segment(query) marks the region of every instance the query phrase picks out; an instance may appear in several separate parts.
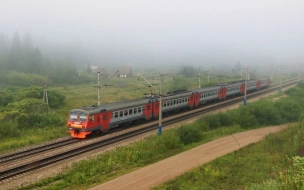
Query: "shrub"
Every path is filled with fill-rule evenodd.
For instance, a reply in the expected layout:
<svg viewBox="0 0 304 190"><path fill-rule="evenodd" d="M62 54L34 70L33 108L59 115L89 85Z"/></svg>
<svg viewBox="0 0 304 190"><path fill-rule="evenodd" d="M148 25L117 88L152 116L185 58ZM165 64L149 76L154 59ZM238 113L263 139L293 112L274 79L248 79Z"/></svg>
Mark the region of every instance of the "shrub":
<svg viewBox="0 0 304 190"><path fill-rule="evenodd" d="M204 117L204 120L211 130L212 129L216 129L221 127L222 125L220 120L220 116L216 114L214 115L208 115Z"/></svg>
<svg viewBox="0 0 304 190"><path fill-rule="evenodd" d="M275 107L273 102L263 100L259 102L256 102L258 103L248 105L249 110L251 114L253 114L260 126L261 125L268 125L275 124L273 125L279 124L281 123L281 119L279 111Z"/></svg>
<svg viewBox="0 0 304 190"><path fill-rule="evenodd" d="M230 126L234 125L233 124L233 120L232 117L229 117L231 116L225 113L218 113L217 115L219 118L219 120L221 124L221 126L227 126L225 127Z"/></svg>
<svg viewBox="0 0 304 190"><path fill-rule="evenodd" d="M276 111L277 110L278 110L282 119L287 122L297 121L298 118L301 111L301 107L300 106L296 101L289 99L288 100L287 98L282 101L279 101L275 102Z"/></svg>
<svg viewBox="0 0 304 190"><path fill-rule="evenodd" d="M255 127L256 125L257 127L258 122L254 115L251 113L248 107L240 107L239 112L239 116L237 122L241 127L246 129Z"/></svg>
<svg viewBox="0 0 304 190"><path fill-rule="evenodd" d="M49 91L48 94L48 100L50 108L57 108L62 107L65 103L65 96L56 91Z"/></svg>
<svg viewBox="0 0 304 190"><path fill-rule="evenodd" d="M20 135L18 127L18 124L16 122L12 121L7 121L9 122L3 122L0 126L0 139L4 139L10 137L19 137Z"/></svg>
<svg viewBox="0 0 304 190"><path fill-rule="evenodd" d="M177 131L178 136L183 144L186 145L192 143L197 142L201 140L203 136L203 133L200 131L198 127L193 127L186 125L182 125Z"/></svg>
<svg viewBox="0 0 304 190"><path fill-rule="evenodd" d="M158 138L158 142L156 143L160 144L170 150L176 149L182 147L182 143L179 136L175 133L174 133L171 131L166 131L160 136L162 137Z"/></svg>
<svg viewBox="0 0 304 190"><path fill-rule="evenodd" d="M11 92L7 90L4 90L0 92L0 106L7 106L9 102L10 103L13 102L13 97Z"/></svg>

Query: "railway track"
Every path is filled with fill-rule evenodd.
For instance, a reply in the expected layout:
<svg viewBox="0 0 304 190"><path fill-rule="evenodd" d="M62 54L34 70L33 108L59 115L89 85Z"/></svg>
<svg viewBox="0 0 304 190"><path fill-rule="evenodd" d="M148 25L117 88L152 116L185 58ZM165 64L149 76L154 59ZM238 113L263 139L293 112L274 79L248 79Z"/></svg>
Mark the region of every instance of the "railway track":
<svg viewBox="0 0 304 190"><path fill-rule="evenodd" d="M43 153L54 149L74 143L78 141L78 139L74 139L70 138L69 139L65 139L50 143L35 147L20 151L7 154L0 156L0 166L9 163L7 162L12 162L21 158L25 159L24 158L41 153Z"/></svg>
<svg viewBox="0 0 304 190"><path fill-rule="evenodd" d="M147 127L139 129L116 136L111 138L95 142L72 149L62 153L46 157L29 163L20 165L4 171L0 171L0 182L14 177L55 163L74 157L78 156L93 150L101 148L114 143L128 139L132 137L140 135L158 129L157 121L149 123ZM202 107L198 108L169 117L163 119L163 127L172 124L191 118L201 115L205 113L219 109L233 104L240 103L243 99L243 97L237 97L232 99L227 100L214 104L210 105L206 105ZM23 153L29 155L44 151L50 150L63 145L64 143L69 144L73 143L75 139L70 139L65 142L55 143L51 146L40 149L39 148L31 150L29 149L29 153ZM278 90L278 84L266 89L253 93L247 94L247 99L253 98L268 93L272 91ZM4 163L16 159L23 157L22 154L13 154L0 157L0 163ZM281 88L291 85L296 84L298 80L293 80L289 82L282 84Z"/></svg>

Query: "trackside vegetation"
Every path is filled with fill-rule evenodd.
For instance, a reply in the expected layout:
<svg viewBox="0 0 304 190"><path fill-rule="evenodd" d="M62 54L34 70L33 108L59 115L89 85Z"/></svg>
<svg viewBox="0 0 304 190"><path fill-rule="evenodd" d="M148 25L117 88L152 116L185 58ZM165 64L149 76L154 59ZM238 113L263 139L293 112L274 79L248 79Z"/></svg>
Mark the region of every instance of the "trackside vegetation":
<svg viewBox="0 0 304 190"><path fill-rule="evenodd" d="M301 187L302 182L295 179L304 178L300 170L303 162L301 158L295 157L300 149L304 147L304 116L299 117L304 111L302 107L296 106L296 102L303 105L304 97L304 84L300 83L298 86L287 91L253 103L248 103L247 107L242 106L238 109L212 115L208 115L196 121L191 124L183 125L178 128L164 131L162 136L153 135L142 140L125 147L120 147L93 158L75 163L70 167L58 174L30 185L20 187L17 189L86 189L119 176L130 172L142 167L156 162L217 138L223 136L250 129L258 128L271 125L277 125L300 121L298 125L292 126L280 133L267 136L265 140L259 143L254 144L217 159L210 163L202 166L176 179L156 188L157 189L235 189L239 188L258 189L266 189L263 187L278 185L282 185L282 189L288 189L289 185L294 185L294 187ZM291 107L290 104L295 105Z"/></svg>
<svg viewBox="0 0 304 190"><path fill-rule="evenodd" d="M42 92L41 88L35 87L20 88L8 88L0 92L0 123L1 121L0 129L0 153L8 150L38 143L60 137L65 132L57 126L63 126L65 122L65 118L52 111L48 111L51 109L58 108L64 104L64 96L55 91L49 91L48 94L50 102L48 106L42 99Z"/></svg>

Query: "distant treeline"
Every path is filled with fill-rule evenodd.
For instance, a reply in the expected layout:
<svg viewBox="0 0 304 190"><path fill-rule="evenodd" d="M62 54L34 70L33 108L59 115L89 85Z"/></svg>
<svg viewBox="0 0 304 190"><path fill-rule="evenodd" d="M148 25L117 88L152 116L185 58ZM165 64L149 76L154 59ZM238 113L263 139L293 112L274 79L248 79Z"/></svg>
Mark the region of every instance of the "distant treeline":
<svg viewBox="0 0 304 190"><path fill-rule="evenodd" d="M33 45L31 37L27 32L22 41L17 31L13 37L10 44L3 34L0 34L0 86L14 85L21 86L38 85L42 85L45 83L73 83L78 82L79 78L79 74L74 63L73 63L72 59L66 58L65 60L57 61L55 63L47 58L44 58L38 47L36 47Z"/></svg>

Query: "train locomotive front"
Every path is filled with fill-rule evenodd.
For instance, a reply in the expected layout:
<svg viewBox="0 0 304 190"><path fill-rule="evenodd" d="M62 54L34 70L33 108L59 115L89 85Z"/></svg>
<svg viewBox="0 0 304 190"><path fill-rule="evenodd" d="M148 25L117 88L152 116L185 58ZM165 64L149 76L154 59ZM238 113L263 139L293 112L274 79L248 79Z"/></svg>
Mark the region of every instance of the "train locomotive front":
<svg viewBox="0 0 304 190"><path fill-rule="evenodd" d="M83 109L74 109L70 111L69 117L67 123L68 128L70 135L74 138L87 138L85 137L93 132L92 128L89 128L89 122L90 118L92 121L92 117L88 111Z"/></svg>
<svg viewBox="0 0 304 190"><path fill-rule="evenodd" d="M70 111L67 123L67 125L70 135L74 138L84 138L93 132L96 133L105 132L113 128L120 126L127 125L133 122L144 119L145 120L151 119L153 116L153 107L154 99L148 98L141 98L143 99L130 100L119 102L105 104L98 106L92 106L78 109L74 109Z"/></svg>

